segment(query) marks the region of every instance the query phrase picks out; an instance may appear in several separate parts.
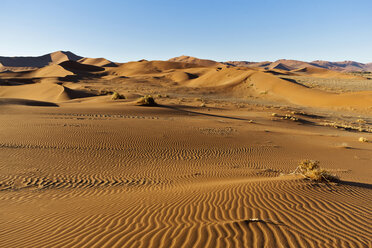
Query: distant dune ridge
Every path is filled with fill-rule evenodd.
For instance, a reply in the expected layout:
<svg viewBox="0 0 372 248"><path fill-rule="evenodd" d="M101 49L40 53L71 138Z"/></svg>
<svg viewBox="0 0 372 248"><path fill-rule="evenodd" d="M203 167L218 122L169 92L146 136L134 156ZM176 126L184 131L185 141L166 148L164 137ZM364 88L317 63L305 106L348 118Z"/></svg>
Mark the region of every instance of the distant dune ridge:
<svg viewBox="0 0 372 248"><path fill-rule="evenodd" d="M208 66L206 67L213 66L225 66L225 64L223 63L217 62L212 60L202 59L197 58L189 56L182 55L182 56L177 57L169 59L169 61L176 62L180 62L193 64L197 64L203 66Z"/></svg>
<svg viewBox="0 0 372 248"><path fill-rule="evenodd" d="M83 58L81 57L76 55L71 52L67 51L59 51L41 56L35 57L0 57L0 63L5 67L26 67L39 68L52 64L58 64L62 62L67 60L71 60L75 61Z"/></svg>
<svg viewBox="0 0 372 248"><path fill-rule="evenodd" d="M181 56L179 57L171 58L170 61L184 62L189 63L193 63L208 66L220 64L242 67L256 67L268 69L278 69L285 70L289 71L311 66L332 70L346 72L351 72L368 71L372 71L372 63L367 63L365 64L353 61L332 62L328 61L321 61L319 60L311 62L307 62L295 60L291 60L281 59L273 62L267 61L259 62L241 61L237 61L217 62L212 60L208 60L200 59L188 56Z"/></svg>
<svg viewBox="0 0 372 248"><path fill-rule="evenodd" d="M105 67L114 67L118 66L114 63L104 58L83 58L78 60L79 63L91 65Z"/></svg>
<svg viewBox="0 0 372 248"><path fill-rule="evenodd" d="M182 56L172 58L168 61L175 62L180 62L199 65L208 67L213 66L227 66L250 67L256 67L268 69L295 70L311 66L332 70L345 72L358 71L372 71L372 63L367 63L365 64L353 61L334 62L317 60L311 62L307 62L295 60L289 60L283 59L272 62L268 61L259 62L239 61L234 61L218 62L213 60L205 59L182 55ZM59 51L36 57L27 56L29 57L6 57L0 56L0 70L14 70L19 71L23 69L30 70L30 69L41 68L48 65L61 63L68 60L73 61L78 61L79 63L105 67L116 67L117 64L104 58L88 58L79 56L69 51Z"/></svg>
<svg viewBox="0 0 372 248"><path fill-rule="evenodd" d="M116 66L115 63L103 58L85 58L77 55L69 51L58 51L48 54L34 57L30 56L26 57L0 57L0 72L6 70L15 71L30 70L44 67L50 65L59 64L65 61L77 61L83 64L93 65L98 66Z"/></svg>

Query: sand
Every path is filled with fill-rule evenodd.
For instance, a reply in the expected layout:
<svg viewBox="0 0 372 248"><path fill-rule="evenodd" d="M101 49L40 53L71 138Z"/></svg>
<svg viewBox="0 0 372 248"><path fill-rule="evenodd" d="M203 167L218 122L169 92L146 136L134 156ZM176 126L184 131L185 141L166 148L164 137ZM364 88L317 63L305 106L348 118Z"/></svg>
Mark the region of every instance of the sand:
<svg viewBox="0 0 372 248"><path fill-rule="evenodd" d="M372 142L358 142L360 136L372 140L371 90L345 93L328 92L320 88L309 88L299 82L289 81L260 69L241 67L204 66L182 62L158 61L143 61L105 66L104 60L64 61L25 73L0 73L0 247L371 247L372 192L371 188ZM292 173L302 159L320 160L320 165L341 178L339 183L314 183ZM137 99L144 94L152 94L159 105L152 107L138 106ZM117 91L127 99L111 100L111 92ZM341 78L351 82L355 78Z"/></svg>

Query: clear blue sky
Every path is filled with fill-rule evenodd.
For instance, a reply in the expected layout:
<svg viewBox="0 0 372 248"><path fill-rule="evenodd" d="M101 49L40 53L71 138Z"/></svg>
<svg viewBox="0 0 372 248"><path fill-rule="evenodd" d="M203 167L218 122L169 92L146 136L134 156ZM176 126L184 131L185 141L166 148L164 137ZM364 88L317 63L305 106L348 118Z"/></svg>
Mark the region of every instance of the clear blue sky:
<svg viewBox="0 0 372 248"><path fill-rule="evenodd" d="M143 59L166 59L181 55L187 55L218 60L245 60L252 61L275 60L283 58L310 61L318 59L335 61L352 60L363 62L372 62L372 0L213 0L60 0L1 0L0 11L0 56L40 55L59 50L68 50L82 56L95 57L103 57L120 62Z"/></svg>

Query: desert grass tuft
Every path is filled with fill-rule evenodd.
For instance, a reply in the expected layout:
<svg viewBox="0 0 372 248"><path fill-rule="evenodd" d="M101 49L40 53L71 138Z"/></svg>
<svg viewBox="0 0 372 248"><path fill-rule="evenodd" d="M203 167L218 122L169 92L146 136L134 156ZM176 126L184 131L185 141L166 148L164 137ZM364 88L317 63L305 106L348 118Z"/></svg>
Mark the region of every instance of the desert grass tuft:
<svg viewBox="0 0 372 248"><path fill-rule="evenodd" d="M113 92L111 99L113 100L124 99L125 99L125 96L120 94L117 92Z"/></svg>
<svg viewBox="0 0 372 248"><path fill-rule="evenodd" d="M297 174L302 175L305 179L316 182L337 182L339 181L339 177L322 168L319 167L319 161L311 160L305 160L301 161L296 169L293 173L293 174Z"/></svg>
<svg viewBox="0 0 372 248"><path fill-rule="evenodd" d="M151 95L146 95L142 97L138 100L137 104L138 103L143 106L157 106L157 104L154 99Z"/></svg>
<svg viewBox="0 0 372 248"><path fill-rule="evenodd" d="M369 140L368 139L364 137L360 137L358 140L360 141L358 142L369 142Z"/></svg>

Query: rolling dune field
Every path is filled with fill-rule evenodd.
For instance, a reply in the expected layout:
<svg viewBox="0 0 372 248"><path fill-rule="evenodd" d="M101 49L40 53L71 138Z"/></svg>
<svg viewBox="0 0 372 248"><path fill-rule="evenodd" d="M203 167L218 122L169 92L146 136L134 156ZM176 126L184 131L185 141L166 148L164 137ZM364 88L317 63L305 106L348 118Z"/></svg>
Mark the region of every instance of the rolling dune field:
<svg viewBox="0 0 372 248"><path fill-rule="evenodd" d="M0 72L0 247L311 247L371 247L372 233L372 97L367 78L324 69L282 70L297 63L270 68L235 66L185 56L171 61L139 61L120 64L103 59L84 58L58 52L50 56L40 56L31 65L29 59L21 58L20 67L33 69ZM338 182L317 182L305 179L302 175L294 173L300 162L307 159L319 161L321 167L341 178ZM342 82L342 88L352 92L327 91L323 89L330 82ZM151 94L156 103L145 107L138 99ZM312 78L320 85L309 87L300 80ZM365 84L367 88L355 90L359 82ZM16 60L5 60L10 69Z"/></svg>

